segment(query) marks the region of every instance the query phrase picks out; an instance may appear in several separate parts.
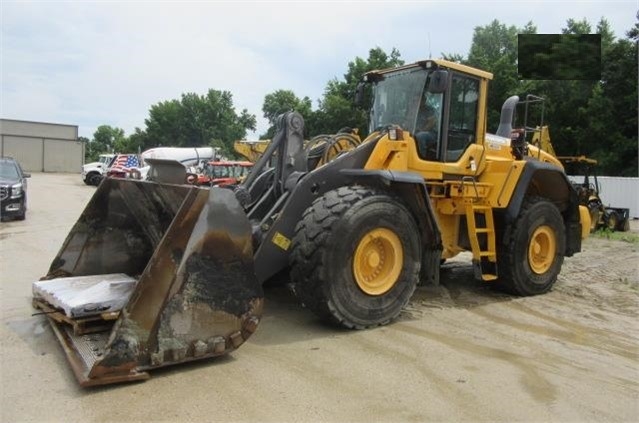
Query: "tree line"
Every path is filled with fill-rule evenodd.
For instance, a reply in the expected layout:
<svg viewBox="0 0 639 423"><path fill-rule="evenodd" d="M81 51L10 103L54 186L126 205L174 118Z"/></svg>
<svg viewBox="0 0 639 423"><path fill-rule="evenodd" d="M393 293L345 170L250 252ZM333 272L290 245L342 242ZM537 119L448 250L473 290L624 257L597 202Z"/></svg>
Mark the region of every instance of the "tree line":
<svg viewBox="0 0 639 423"><path fill-rule="evenodd" d="M518 69L518 35L538 33L536 27L531 21L523 27L509 26L496 20L484 26L476 26L468 54L451 53L443 54L442 58L492 72L495 76L489 87L488 104L488 127L491 132L497 131L502 103L513 94L525 98L528 93L543 97L543 123L549 125L553 144L558 155L585 155L599 160L600 174L623 176L638 176L637 154L638 108L637 44L639 40L639 22L621 38L616 38L606 20L602 18L594 27L586 20L568 20L561 33L567 35L599 34L601 41L600 79L565 80L522 79ZM247 133L256 129L256 116L245 109L239 112L234 107L232 93L210 89L206 94L186 93L179 99L165 101L151 106L144 129L137 128L128 137L122 129L106 125L98 127L91 140L85 139L88 161L105 151L136 152L159 146L200 146L209 145L220 148L229 156L233 155L233 141L245 138ZM357 128L362 136L367 135L369 106L366 100L358 107L353 101L356 86L364 73L370 70L401 66L404 62L399 51L394 48L388 53L378 47L370 49L367 59L358 57L348 63L343 78L334 78L328 81L315 109L309 96L300 97L290 89L278 89L265 96L261 112L271 126L259 138L268 139L274 135L277 116L287 111L295 110L304 117L306 137L334 133L344 127ZM534 115L539 122L541 116L538 108Z"/></svg>

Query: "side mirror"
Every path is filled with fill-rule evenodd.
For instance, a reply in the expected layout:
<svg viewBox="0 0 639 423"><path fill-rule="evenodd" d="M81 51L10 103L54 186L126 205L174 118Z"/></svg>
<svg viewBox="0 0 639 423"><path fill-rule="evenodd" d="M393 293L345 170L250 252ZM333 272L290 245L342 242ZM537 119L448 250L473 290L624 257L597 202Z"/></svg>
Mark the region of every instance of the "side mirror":
<svg viewBox="0 0 639 423"><path fill-rule="evenodd" d="M448 86L448 70L438 69L433 72L430 77L430 81L428 87L428 92L436 94L445 92Z"/></svg>
<svg viewBox="0 0 639 423"><path fill-rule="evenodd" d="M31 176L31 174L29 173L23 173L23 177L26 178L30 178Z"/></svg>
<svg viewBox="0 0 639 423"><path fill-rule="evenodd" d="M360 81L357 85L355 93L354 104L357 106L362 106L364 98L364 91L365 83Z"/></svg>

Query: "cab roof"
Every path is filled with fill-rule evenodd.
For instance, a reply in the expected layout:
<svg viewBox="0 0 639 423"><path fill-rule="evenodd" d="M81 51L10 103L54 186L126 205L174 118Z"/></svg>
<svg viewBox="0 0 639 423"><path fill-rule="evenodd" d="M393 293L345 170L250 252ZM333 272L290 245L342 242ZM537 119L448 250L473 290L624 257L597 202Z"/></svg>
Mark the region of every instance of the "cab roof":
<svg viewBox="0 0 639 423"><path fill-rule="evenodd" d="M426 69L449 69L454 70L488 80L493 80L493 74L482 70L458 63L440 59L426 59L398 67L379 70L373 70L366 73L363 75L366 76L379 77L385 74L418 67Z"/></svg>

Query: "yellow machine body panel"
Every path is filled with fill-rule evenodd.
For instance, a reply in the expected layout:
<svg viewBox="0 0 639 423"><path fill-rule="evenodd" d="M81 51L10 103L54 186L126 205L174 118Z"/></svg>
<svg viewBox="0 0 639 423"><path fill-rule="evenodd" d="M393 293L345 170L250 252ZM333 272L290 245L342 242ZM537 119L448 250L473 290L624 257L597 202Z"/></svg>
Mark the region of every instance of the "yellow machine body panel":
<svg viewBox="0 0 639 423"><path fill-rule="evenodd" d="M435 59L430 63L419 63L426 68L446 69L450 75L449 86L455 96L444 101L442 96L438 98L440 107L446 111L439 116L445 123L440 123L436 153L420 152L420 136L417 122L414 131L399 129L381 138L364 167L369 170L384 169L393 171L418 173L424 178L441 233L443 245L442 258L450 258L465 250L472 250L475 261L484 258L496 264L495 230L492 211L508 207L519 184L528 159L551 165L563 170L561 163L555 157L538 146L549 142L548 127L540 127L535 132L534 145L527 144L524 155L517 157L512 143L510 131L502 136L487 133L486 121L487 87L492 74L455 63ZM475 117L467 120L473 125L472 129L455 122L455 108L467 108ZM410 65L398 69L409 73L417 65ZM455 99L463 96L471 101L454 103ZM455 84L461 87L472 85L471 89L462 88L455 92ZM496 275L484 275L485 280L495 279Z"/></svg>

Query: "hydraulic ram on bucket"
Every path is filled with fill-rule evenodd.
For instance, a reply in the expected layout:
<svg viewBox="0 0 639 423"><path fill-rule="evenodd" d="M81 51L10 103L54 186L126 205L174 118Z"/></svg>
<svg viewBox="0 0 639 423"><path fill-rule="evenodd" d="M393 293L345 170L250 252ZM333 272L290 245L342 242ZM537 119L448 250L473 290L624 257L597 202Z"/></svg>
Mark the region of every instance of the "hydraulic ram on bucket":
<svg viewBox="0 0 639 423"><path fill-rule="evenodd" d="M147 369L225 354L239 347L255 330L261 317L264 291L255 276L250 223L231 190L217 188L200 188L183 185L108 178L103 181L69 234L44 279L34 284L34 305L46 313L80 384L88 386L149 378ZM66 298L60 291L72 292L84 275L103 284L99 290L93 285L92 293L121 288L122 281L110 283L108 278L99 275L122 274L138 280L121 310L111 309L113 303L94 298L73 309L84 311L81 317L67 315L60 305L52 304L46 298ZM46 287L48 280L62 286L68 281L66 288Z"/></svg>

